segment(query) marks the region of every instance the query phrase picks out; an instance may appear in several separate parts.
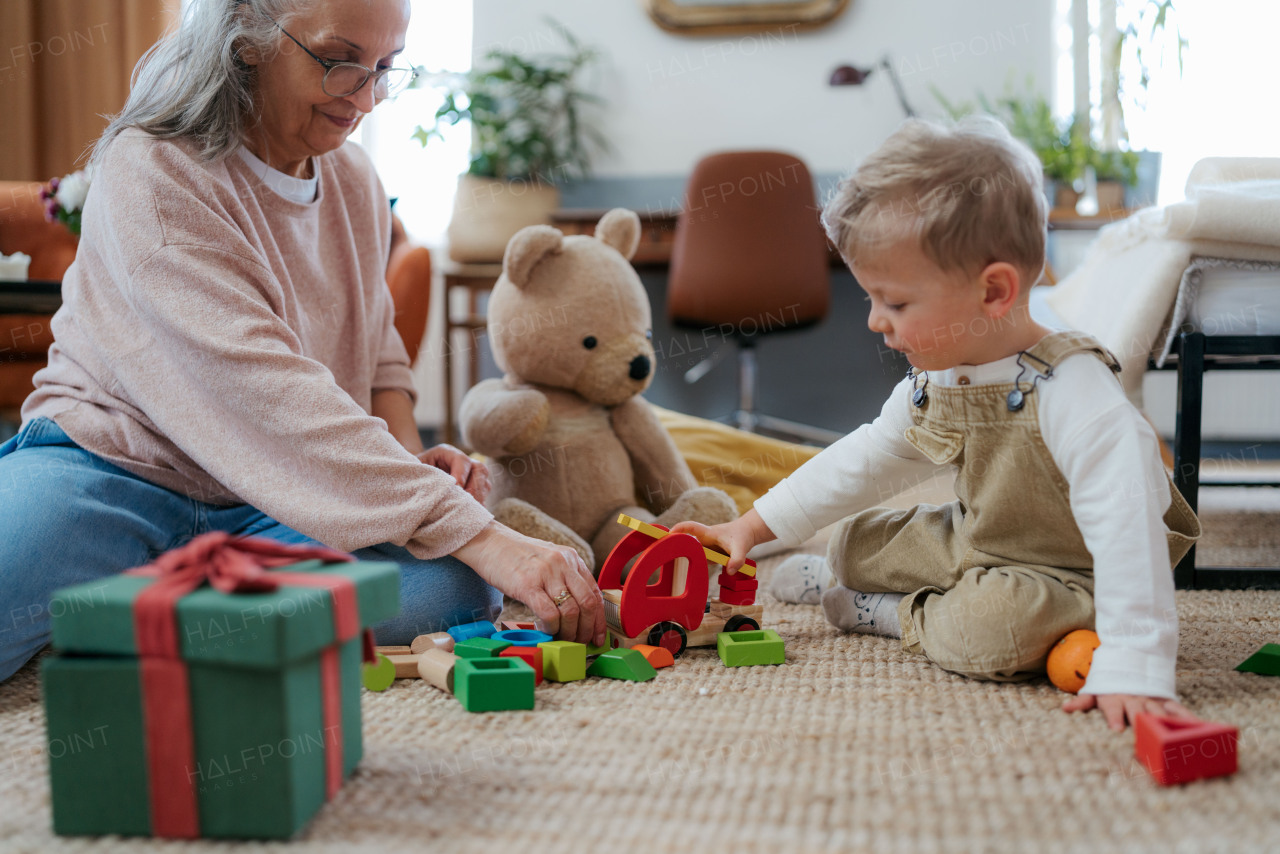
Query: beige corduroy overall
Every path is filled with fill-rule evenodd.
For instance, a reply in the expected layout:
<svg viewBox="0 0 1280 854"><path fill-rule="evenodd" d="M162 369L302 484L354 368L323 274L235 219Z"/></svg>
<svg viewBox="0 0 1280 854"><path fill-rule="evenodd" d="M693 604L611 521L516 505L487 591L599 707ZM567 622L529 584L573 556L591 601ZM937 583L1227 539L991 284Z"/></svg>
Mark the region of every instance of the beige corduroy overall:
<svg viewBox="0 0 1280 854"><path fill-rule="evenodd" d="M912 406L913 425L905 437L934 463L958 467L955 485L957 500L943 506L921 505L905 511L876 508L841 521L829 545L828 560L837 580L858 592L907 592L899 608L904 649L923 654L944 669L979 679L1015 681L1043 673L1049 648L1068 631L1094 626L1092 559L1071 511L1067 482L1051 457L1038 426L1038 395L1028 378L1039 372L1042 384L1053 380L1048 369L1075 352L1089 352L1117 371L1119 363L1095 340L1078 332L1051 333L1027 352L1044 362L1022 357L1029 370L1017 388L1023 392L1023 406L1012 412L1007 402L1016 382L950 387L928 386L923 406ZM1171 505L1164 515L1171 561L1176 563L1199 535L1198 520L1170 481Z"/></svg>

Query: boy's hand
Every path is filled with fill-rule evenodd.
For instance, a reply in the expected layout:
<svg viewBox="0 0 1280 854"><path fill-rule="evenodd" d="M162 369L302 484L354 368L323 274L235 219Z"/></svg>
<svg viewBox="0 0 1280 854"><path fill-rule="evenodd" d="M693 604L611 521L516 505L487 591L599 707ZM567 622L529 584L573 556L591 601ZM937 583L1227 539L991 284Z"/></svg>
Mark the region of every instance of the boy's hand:
<svg viewBox="0 0 1280 854"><path fill-rule="evenodd" d="M1096 707L1101 710L1109 727L1115 731L1124 731L1126 723L1132 724L1137 714L1145 713L1196 720L1195 716L1187 709L1175 700L1123 694L1107 694L1101 695L1082 694L1065 702L1061 708L1066 712L1087 711Z"/></svg>
<svg viewBox="0 0 1280 854"><path fill-rule="evenodd" d="M775 539L774 535L753 508L733 522L712 526L690 521L678 523L671 528L671 533L690 533L705 546L715 546L730 556L726 569L731 574L735 573L745 562L747 554L756 544Z"/></svg>

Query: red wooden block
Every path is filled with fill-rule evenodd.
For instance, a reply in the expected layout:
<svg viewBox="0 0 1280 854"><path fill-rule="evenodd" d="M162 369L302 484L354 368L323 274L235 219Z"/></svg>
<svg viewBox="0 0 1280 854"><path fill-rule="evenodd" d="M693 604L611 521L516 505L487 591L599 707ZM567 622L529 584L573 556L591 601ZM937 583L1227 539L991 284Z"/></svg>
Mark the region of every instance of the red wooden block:
<svg viewBox="0 0 1280 854"><path fill-rule="evenodd" d="M719 593L719 600L727 604L742 606L751 605L755 603L756 592L754 590L740 591L727 588L722 586Z"/></svg>
<svg viewBox="0 0 1280 854"><path fill-rule="evenodd" d="M1135 756L1161 785L1182 783L1201 778L1233 774L1237 769L1238 728L1226 724L1145 714L1138 714L1134 720Z"/></svg>
<svg viewBox="0 0 1280 854"><path fill-rule="evenodd" d="M504 621L502 625L504 630L538 630L536 622Z"/></svg>
<svg viewBox="0 0 1280 854"><path fill-rule="evenodd" d="M758 579L739 572L731 575L727 572L721 572L718 577L718 581L721 591L726 589L741 592L756 591L760 585Z"/></svg>
<svg viewBox="0 0 1280 854"><path fill-rule="evenodd" d="M525 647L511 646L499 652L500 656L523 658L535 671L535 685L541 685L543 681L543 649L536 647Z"/></svg>

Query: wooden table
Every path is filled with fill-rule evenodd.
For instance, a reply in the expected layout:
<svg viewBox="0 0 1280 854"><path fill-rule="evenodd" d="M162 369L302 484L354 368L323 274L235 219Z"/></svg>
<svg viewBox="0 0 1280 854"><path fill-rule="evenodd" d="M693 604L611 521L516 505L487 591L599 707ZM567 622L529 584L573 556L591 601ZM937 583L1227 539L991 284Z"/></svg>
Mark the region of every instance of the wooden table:
<svg viewBox="0 0 1280 854"><path fill-rule="evenodd" d="M464 332L469 369L469 387L478 381L479 357L475 334L486 326L486 318L481 306L481 297L487 297L502 272L502 264L461 264L450 261L443 267L445 313L444 346L443 360L445 411L441 439L447 443L455 443L457 439L454 432L454 381L453 358L455 350L455 332ZM465 312L461 315L455 315L452 296L456 290L466 294Z"/></svg>

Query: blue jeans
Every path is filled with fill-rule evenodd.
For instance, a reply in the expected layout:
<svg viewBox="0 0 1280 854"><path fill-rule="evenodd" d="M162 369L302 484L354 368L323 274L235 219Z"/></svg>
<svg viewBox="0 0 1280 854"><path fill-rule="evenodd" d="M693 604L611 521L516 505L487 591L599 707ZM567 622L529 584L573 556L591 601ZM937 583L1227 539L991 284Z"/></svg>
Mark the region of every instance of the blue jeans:
<svg viewBox="0 0 1280 854"><path fill-rule="evenodd" d="M316 542L247 505L217 506L156 486L80 448L49 418L37 418L0 447L0 681L7 679L50 640L49 604L53 591L68 585L99 579L151 562L158 555L210 530L261 536L288 543L309 544ZM454 557L420 561L402 547L384 543L353 552L360 560L397 562L402 570L400 615L375 627L378 643L407 645L415 636L467 622L496 619L502 607L502 595Z"/></svg>

